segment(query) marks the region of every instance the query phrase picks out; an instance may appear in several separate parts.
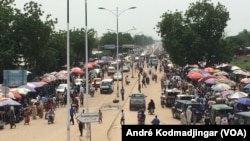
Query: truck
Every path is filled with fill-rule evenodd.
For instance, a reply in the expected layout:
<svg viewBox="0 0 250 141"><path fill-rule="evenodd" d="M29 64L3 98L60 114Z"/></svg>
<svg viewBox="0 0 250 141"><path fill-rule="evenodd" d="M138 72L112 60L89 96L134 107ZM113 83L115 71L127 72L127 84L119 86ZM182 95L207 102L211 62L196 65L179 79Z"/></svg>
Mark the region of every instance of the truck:
<svg viewBox="0 0 250 141"><path fill-rule="evenodd" d="M129 105L129 109L131 110L135 109L136 110L141 110L145 111L146 107L146 98L147 96L142 93L133 93L129 96L130 98Z"/></svg>

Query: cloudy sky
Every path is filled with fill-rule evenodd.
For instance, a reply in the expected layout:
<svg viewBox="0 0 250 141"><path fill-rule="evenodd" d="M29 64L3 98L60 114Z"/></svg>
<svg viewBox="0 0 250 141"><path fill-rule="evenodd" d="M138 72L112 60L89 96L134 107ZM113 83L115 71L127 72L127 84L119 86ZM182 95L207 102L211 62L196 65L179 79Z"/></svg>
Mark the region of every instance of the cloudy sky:
<svg viewBox="0 0 250 141"><path fill-rule="evenodd" d="M137 29L129 32L133 35L138 34L142 34L153 37L155 39L160 39L156 32L154 28L157 24L157 23L161 21L160 16L168 10L173 11L186 11L191 3L197 0L86 0L87 4L87 27L88 29L92 28L97 31L99 37L100 36L109 31L106 29L116 30L116 7L118 7L118 18L119 24L118 28L119 32L126 32L130 30L134 27ZM228 22L228 26L226 29L226 34L229 36L236 35L244 29L250 30L250 15L248 11L250 4L250 0L211 0L215 5L218 1L225 6L230 13L230 18L232 19ZM52 14L52 18L58 18L58 23L55 28L58 29L67 30L67 0L32 0L42 5L42 10L47 14ZM77 28L85 28L85 0L70 0L69 8L70 10L70 19L69 23L70 29ZM22 9L24 4L31 0L16 0L16 4L17 8ZM97 9L102 6L110 11ZM131 7L137 7L135 9L123 11Z"/></svg>

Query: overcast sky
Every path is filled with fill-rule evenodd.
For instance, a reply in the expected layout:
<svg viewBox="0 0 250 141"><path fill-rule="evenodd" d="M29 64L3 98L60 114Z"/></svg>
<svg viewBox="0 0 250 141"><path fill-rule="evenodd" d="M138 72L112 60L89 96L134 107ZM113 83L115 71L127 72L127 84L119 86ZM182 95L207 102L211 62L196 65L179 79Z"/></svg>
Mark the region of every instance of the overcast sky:
<svg viewBox="0 0 250 141"><path fill-rule="evenodd" d="M119 24L118 28L119 32L126 32L134 27L137 29L129 32L133 35L138 34L142 34L153 37L155 39L160 39L156 32L153 28L161 21L160 16L168 10L173 11L181 11L185 12L190 4L191 3L197 0L87 0L87 27L88 29L92 28L97 31L99 37L108 31L107 29L111 29L116 31L116 7L118 7L118 14L120 14L118 17ZM250 12L248 12L250 4L250 0L211 0L216 5L218 1L225 6L230 13L230 19L232 20L228 21L228 26L226 29L226 34L229 36L236 35L244 29L250 30ZM47 14L52 14L52 18L58 18L58 23L56 26L56 30L60 29L67 30L67 0L32 0L42 5L42 10ZM70 29L77 28L85 28L85 0L70 0L70 19L69 23ZM24 4L31 0L16 0L16 4L17 8L22 9ZM98 7L103 7L112 11L113 11L113 15L110 11L102 10L98 9ZM136 9L128 10L122 13L121 12L131 7L136 7Z"/></svg>

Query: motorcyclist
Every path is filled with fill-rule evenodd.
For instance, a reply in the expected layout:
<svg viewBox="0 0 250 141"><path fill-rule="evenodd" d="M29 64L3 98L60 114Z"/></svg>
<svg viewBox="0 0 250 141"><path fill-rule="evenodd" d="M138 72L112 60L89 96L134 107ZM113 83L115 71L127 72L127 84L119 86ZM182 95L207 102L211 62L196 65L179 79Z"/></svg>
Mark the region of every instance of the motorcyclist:
<svg viewBox="0 0 250 141"><path fill-rule="evenodd" d="M155 107L155 104L153 100L154 99L151 99L148 105L148 110L153 109L154 111Z"/></svg>
<svg viewBox="0 0 250 141"><path fill-rule="evenodd" d="M164 91L161 95L160 100L161 98L161 103L162 107L164 107L166 99L166 98Z"/></svg>
<svg viewBox="0 0 250 141"><path fill-rule="evenodd" d="M53 122L54 120L54 118L55 114L53 109L51 107L48 112L48 122Z"/></svg>
<svg viewBox="0 0 250 141"><path fill-rule="evenodd" d="M127 86L130 82L128 75L126 75L125 79Z"/></svg>
<svg viewBox="0 0 250 141"><path fill-rule="evenodd" d="M144 125L146 116L144 112L145 111L138 111L138 116L137 114L138 122L139 125Z"/></svg>

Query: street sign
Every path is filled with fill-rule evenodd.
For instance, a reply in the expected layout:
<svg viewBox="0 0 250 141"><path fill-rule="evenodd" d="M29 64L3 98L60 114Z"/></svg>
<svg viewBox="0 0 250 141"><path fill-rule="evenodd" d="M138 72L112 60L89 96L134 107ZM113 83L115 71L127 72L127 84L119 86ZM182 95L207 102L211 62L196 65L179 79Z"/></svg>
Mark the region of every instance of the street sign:
<svg viewBox="0 0 250 141"><path fill-rule="evenodd" d="M26 70L3 70L4 86L11 87L17 87L23 85L25 85L27 83L27 79Z"/></svg>
<svg viewBox="0 0 250 141"><path fill-rule="evenodd" d="M78 120L85 123L92 122L99 122L99 114L97 113L83 113L77 117Z"/></svg>

